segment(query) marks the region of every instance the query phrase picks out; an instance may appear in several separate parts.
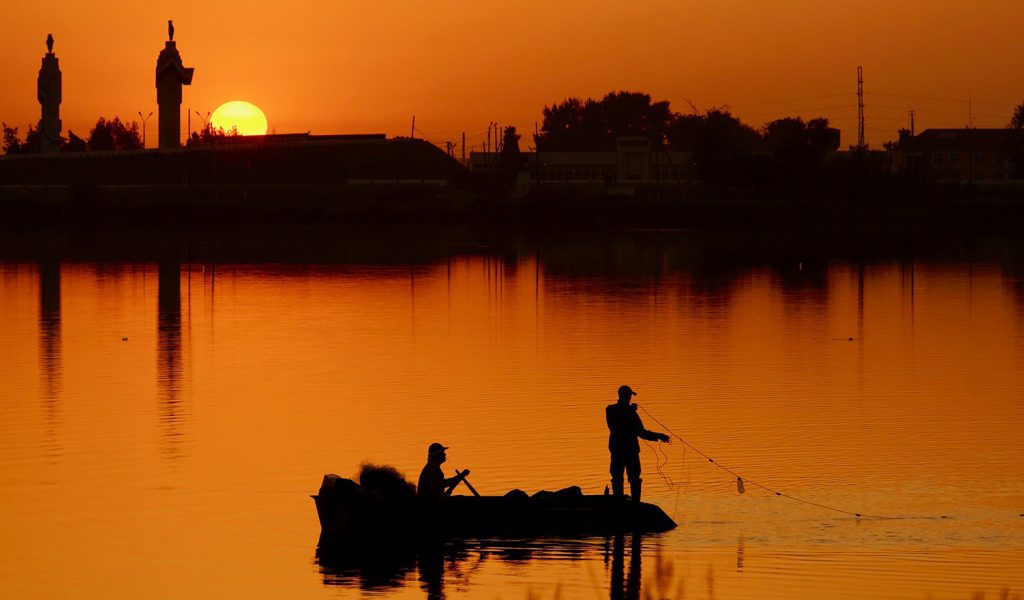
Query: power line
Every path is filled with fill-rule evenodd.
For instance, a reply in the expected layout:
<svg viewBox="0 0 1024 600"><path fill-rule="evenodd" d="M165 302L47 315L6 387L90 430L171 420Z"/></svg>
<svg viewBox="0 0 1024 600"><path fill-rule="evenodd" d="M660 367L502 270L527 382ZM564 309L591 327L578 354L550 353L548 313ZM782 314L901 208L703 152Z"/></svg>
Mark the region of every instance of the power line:
<svg viewBox="0 0 1024 600"><path fill-rule="evenodd" d="M910 99L960 103L966 104L971 101L975 103L993 105L1012 108L1016 105L1011 102L997 102L974 100L967 98L946 98L923 96L897 94L893 94L874 92L869 92L866 94L870 95Z"/></svg>
<svg viewBox="0 0 1024 600"><path fill-rule="evenodd" d="M724 105L731 109L753 106L759 106L773 104L782 104L795 103L813 100L825 99L837 97L846 97L854 95L848 91L843 93L832 94L802 98L783 100L777 100L752 103L745 103L736 105L730 104Z"/></svg>
<svg viewBox="0 0 1024 600"><path fill-rule="evenodd" d="M855 108L857 105L834 105L836 106L831 106L793 110L780 109L774 111L759 113L744 115L749 118L763 116L781 115L794 112L797 113L806 113L816 111L836 110L846 108Z"/></svg>

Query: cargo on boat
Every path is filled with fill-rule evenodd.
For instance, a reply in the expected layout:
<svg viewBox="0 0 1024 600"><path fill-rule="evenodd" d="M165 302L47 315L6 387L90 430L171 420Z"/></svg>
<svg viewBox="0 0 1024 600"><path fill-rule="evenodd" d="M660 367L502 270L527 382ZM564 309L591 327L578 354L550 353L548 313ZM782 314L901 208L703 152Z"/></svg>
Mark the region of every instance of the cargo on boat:
<svg viewBox="0 0 1024 600"><path fill-rule="evenodd" d="M403 498L389 497L361 487L353 481L326 475L318 495L313 495L323 535L353 537L376 536L462 536L516 534L600 534L624 531L659 532L675 528L676 524L660 507L647 503L636 503L606 495L584 495L576 486L555 492L539 492L531 497L517 490L503 496L452 496L435 503L421 503L413 497Z"/></svg>

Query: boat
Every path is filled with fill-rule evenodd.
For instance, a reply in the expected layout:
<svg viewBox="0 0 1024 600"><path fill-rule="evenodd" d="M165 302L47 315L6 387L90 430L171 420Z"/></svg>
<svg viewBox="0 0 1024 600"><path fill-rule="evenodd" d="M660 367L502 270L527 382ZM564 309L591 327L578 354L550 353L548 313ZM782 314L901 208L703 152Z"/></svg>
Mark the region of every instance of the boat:
<svg viewBox="0 0 1024 600"><path fill-rule="evenodd" d="M555 492L539 492L531 497L519 491L502 496L452 496L433 503L422 503L413 498L390 498L363 489L351 480L335 479L329 486L327 477L318 494L310 495L314 500L323 535L357 538L364 537L429 536L452 537L499 535L590 534L609 534L621 532L653 533L671 530L678 525L657 505L606 495L585 495L575 486Z"/></svg>

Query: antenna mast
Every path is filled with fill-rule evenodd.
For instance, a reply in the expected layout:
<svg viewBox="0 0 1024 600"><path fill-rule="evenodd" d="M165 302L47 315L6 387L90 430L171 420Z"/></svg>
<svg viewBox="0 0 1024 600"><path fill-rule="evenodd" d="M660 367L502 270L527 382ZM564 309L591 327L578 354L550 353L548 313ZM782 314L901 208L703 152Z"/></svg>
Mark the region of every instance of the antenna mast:
<svg viewBox="0 0 1024 600"><path fill-rule="evenodd" d="M862 66L857 66L857 85L858 107L858 142L857 146L858 150L866 150L865 129L864 104L863 77L863 73Z"/></svg>
<svg viewBox="0 0 1024 600"><path fill-rule="evenodd" d="M973 96L971 91L969 88L969 107L968 105L969 112L968 129L973 128Z"/></svg>

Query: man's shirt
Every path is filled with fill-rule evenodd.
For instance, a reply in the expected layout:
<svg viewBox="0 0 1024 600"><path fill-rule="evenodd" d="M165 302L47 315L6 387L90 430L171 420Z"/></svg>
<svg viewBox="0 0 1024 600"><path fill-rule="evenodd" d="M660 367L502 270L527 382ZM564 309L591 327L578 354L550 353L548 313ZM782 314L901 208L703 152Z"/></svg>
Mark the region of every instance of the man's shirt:
<svg viewBox="0 0 1024 600"><path fill-rule="evenodd" d="M638 437L650 440L658 440L657 435L645 429L637 411L637 406L633 404L624 405L617 403L606 407L606 419L609 429L609 450L613 453L640 453Z"/></svg>
<svg viewBox="0 0 1024 600"><path fill-rule="evenodd" d="M428 463L422 470L418 480L417 491L417 497L421 499L434 500L438 500L444 497L444 487L445 477L439 465L433 465Z"/></svg>

